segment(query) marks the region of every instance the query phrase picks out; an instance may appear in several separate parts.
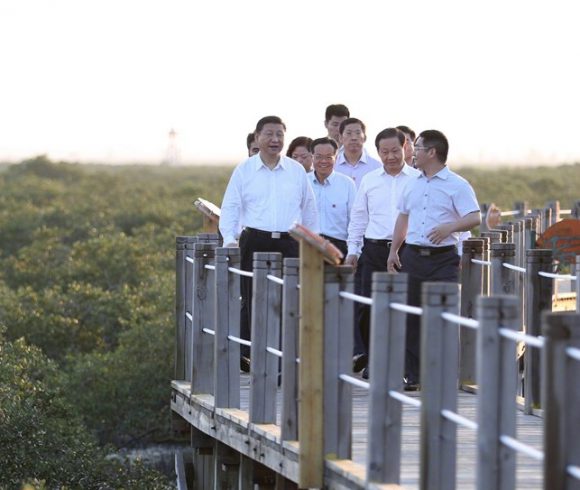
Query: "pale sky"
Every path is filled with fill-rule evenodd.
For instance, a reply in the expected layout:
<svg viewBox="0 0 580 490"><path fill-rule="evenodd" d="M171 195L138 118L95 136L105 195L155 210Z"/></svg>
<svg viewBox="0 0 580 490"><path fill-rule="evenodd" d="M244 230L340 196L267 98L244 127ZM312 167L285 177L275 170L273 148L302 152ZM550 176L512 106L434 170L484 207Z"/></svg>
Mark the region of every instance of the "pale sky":
<svg viewBox="0 0 580 490"><path fill-rule="evenodd" d="M439 1L249 0L243 1L157 0L0 0L0 160L17 160L43 153L54 159L104 162L160 162L166 153L170 128L177 132L177 143L183 163L238 163L246 156L245 137L262 115L278 114L287 124L286 146L295 135L324 136L324 108L331 103L343 103L367 125L368 147L374 155L374 136L383 128L404 123L417 131L440 128L451 141L450 161L458 165L469 163L564 163L580 161L580 4L575 1Z"/></svg>

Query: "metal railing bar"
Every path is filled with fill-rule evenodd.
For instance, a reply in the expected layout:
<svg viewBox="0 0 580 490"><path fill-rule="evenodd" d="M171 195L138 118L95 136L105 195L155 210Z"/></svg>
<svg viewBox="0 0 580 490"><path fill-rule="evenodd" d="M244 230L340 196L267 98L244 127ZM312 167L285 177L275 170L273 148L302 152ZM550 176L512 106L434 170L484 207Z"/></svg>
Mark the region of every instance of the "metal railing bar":
<svg viewBox="0 0 580 490"><path fill-rule="evenodd" d="M517 342L522 341L529 345L533 347L539 348L543 348L545 342L543 337L537 337L526 334L522 332L518 332L508 329L504 328L500 328L499 332L503 337Z"/></svg>
<svg viewBox="0 0 580 490"><path fill-rule="evenodd" d="M408 313L420 316L423 312L423 309L420 307L410 306L406 304L400 303L390 303L389 306L393 309L399 311Z"/></svg>
<svg viewBox="0 0 580 490"><path fill-rule="evenodd" d="M526 269L522 267L515 266L511 264L507 263L502 263L502 266L515 271L520 272L525 274L526 273Z"/></svg>
<svg viewBox="0 0 580 490"><path fill-rule="evenodd" d="M186 256L186 261L193 264L194 263L194 259L192 257Z"/></svg>
<svg viewBox="0 0 580 490"><path fill-rule="evenodd" d="M368 305L372 305L374 303L373 302L372 298L367 297L348 292L342 291L338 293L340 297L354 301L360 303Z"/></svg>
<svg viewBox="0 0 580 490"><path fill-rule="evenodd" d="M506 435L501 435L500 440L505 446L515 451L526 455L538 461L543 461L544 457L544 453L526 444L522 443L516 439Z"/></svg>
<svg viewBox="0 0 580 490"><path fill-rule="evenodd" d="M502 211L500 212L500 216L504 217L505 216L514 216L520 214L520 211L518 210L512 210L508 211Z"/></svg>
<svg viewBox="0 0 580 490"><path fill-rule="evenodd" d="M471 259L471 261L472 263L486 266L491 266L491 261L487 261L476 259Z"/></svg>
<svg viewBox="0 0 580 490"><path fill-rule="evenodd" d="M284 279L280 278L270 274L269 274L265 277L271 281L278 284L283 285L284 283Z"/></svg>
<svg viewBox="0 0 580 490"><path fill-rule="evenodd" d="M211 329L207 328L202 328L202 332L206 333L207 334L216 336L215 335L215 331Z"/></svg>
<svg viewBox="0 0 580 490"><path fill-rule="evenodd" d="M560 274L550 273L542 271L540 271L537 273L541 276L558 280L577 280L577 276L568 274Z"/></svg>
<svg viewBox="0 0 580 490"><path fill-rule="evenodd" d="M206 264L204 267L209 270L214 270L215 272L215 265Z"/></svg>
<svg viewBox="0 0 580 490"><path fill-rule="evenodd" d="M388 394L393 398L401 402L401 403L409 405L418 408L422 407L421 406L421 400L419 400L403 394L397 391L393 390L389 390Z"/></svg>
<svg viewBox="0 0 580 490"><path fill-rule="evenodd" d="M478 429L478 424L475 422L452 411L445 409L441 410L441 415L448 420L453 422L458 425L477 431Z"/></svg>
<svg viewBox="0 0 580 490"><path fill-rule="evenodd" d="M246 271L236 268L232 267L228 267L228 271L229 271L236 274L247 277L252 277L254 276L253 272L250 272Z"/></svg>
<svg viewBox="0 0 580 490"><path fill-rule="evenodd" d="M580 348L571 347L567 347L566 350L566 354L567 352L568 356L578 361L580 361Z"/></svg>
<svg viewBox="0 0 580 490"><path fill-rule="evenodd" d="M348 383L355 386L367 389L369 389L370 385L370 383L361 380L352 376L344 374L340 374L342 375L339 375L339 379Z"/></svg>
<svg viewBox="0 0 580 490"><path fill-rule="evenodd" d="M440 314L442 318L449 322L454 323L473 329L477 329L479 326L479 321L474 319L463 317L459 315L453 314L448 312L444 312Z"/></svg>
<svg viewBox="0 0 580 490"><path fill-rule="evenodd" d="M565 215L569 215L572 214L572 210L570 209L561 209L560 211L560 215L565 214Z"/></svg>
<svg viewBox="0 0 580 490"><path fill-rule="evenodd" d="M277 349L271 347L267 347L267 352L281 358L283 357L283 352Z"/></svg>
<svg viewBox="0 0 580 490"><path fill-rule="evenodd" d="M190 312L186 312L186 317L191 323L193 320L193 318L191 313Z"/></svg>
<svg viewBox="0 0 580 490"><path fill-rule="evenodd" d="M239 344L247 346L251 346L252 345L251 341L248 341L232 335L228 335L228 340L235 342Z"/></svg>
<svg viewBox="0 0 580 490"><path fill-rule="evenodd" d="M566 468L567 473L571 476L579 480L580 480L580 467L578 466L572 465L568 465Z"/></svg>

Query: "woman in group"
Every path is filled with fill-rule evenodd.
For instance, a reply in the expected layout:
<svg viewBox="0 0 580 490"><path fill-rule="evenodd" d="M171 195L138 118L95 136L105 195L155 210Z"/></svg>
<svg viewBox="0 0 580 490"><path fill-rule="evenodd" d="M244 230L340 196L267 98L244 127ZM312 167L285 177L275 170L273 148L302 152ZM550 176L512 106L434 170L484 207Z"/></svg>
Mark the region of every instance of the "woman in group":
<svg viewBox="0 0 580 490"><path fill-rule="evenodd" d="M297 161L302 164L305 169L307 173L312 171L312 154L310 151L310 146L312 142L311 138L305 136L301 136L294 139L290 144L288 148L286 156L287 156Z"/></svg>

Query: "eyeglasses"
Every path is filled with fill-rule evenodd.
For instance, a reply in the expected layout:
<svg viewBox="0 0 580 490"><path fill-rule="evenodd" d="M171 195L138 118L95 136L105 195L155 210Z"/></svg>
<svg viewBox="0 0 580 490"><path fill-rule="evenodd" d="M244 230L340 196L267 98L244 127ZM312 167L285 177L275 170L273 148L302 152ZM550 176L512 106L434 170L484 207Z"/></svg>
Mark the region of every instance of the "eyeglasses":
<svg viewBox="0 0 580 490"><path fill-rule="evenodd" d="M335 157L336 156L330 155L324 155L314 154L314 159L318 161L334 161Z"/></svg>
<svg viewBox="0 0 580 490"><path fill-rule="evenodd" d="M420 150L429 151L427 150L434 148L431 146L415 146L414 149L415 153L416 152Z"/></svg>

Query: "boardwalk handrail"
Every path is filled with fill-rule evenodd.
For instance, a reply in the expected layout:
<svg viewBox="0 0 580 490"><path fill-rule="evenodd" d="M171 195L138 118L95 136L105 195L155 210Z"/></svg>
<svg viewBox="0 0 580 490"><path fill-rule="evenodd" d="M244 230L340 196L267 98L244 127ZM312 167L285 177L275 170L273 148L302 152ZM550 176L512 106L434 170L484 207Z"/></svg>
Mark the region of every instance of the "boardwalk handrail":
<svg viewBox="0 0 580 490"><path fill-rule="evenodd" d="M566 403L556 403L545 393L562 389L558 376L545 372L549 363L570 359L575 366L567 367L567 379L580 379L580 343L571 326L579 316L570 314L563 327L559 324L555 341L545 332L521 331L519 299L513 296L479 294L473 316L460 315L457 285L442 283L425 284L422 307L406 306L406 274L374 273L371 298L352 294L352 269L328 266L325 270L325 345L330 353L325 358L326 384L332 387L325 395L324 425L326 435L334 432L335 438L329 437L324 452L346 460L352 459L352 413L348 407L352 402L352 385L369 390L368 442L366 479L368 483L400 483L401 427L402 405L409 405L421 411L423 432L421 463L422 488L455 488L456 426L476 430L478 442L477 489L512 488L515 483L515 451L544 458L545 481L554 485L554 469L547 464L557 458L558 477L576 478L580 473L580 462L566 459L573 451L556 448L554 438L546 434L543 452L515 439L515 402L517 365L514 361L517 342L538 348L542 358L542 376L537 378L546 424L556 409L560 421L567 419ZM281 259L273 254L264 254L256 259L254 272L242 271L254 281L254 293L263 300L255 299L254 306L274 314L254 310L252 342L239 338L239 249L216 248L216 244L195 242L191 255L182 255L183 271L190 276L189 294L193 301L181 310L192 347L184 364L191 365L191 393L213 393L215 407L240 408L239 344L252 346L252 383L249 423L276 423L276 389L279 357L282 361L282 418L279 441L301 440L297 430L297 330L295 322L298 316L296 259L285 259L283 276ZM459 330L473 332L477 340L478 420L472 421L457 412L457 351ZM422 315L423 356L421 400L401 393L404 356L405 318L407 314ZM350 370L352 339L348 334L354 301L371 306L370 379L368 383L352 375ZM551 267L552 257L544 250L534 250L527 254L526 277L549 283L558 278L541 273ZM491 243L491 260L476 259L470 263L488 266L491 271L498 260L502 270L505 256L514 250L503 243ZM201 345L211 353L211 361L205 361L212 386L204 387L198 377L203 373ZM529 304L543 301L547 289L531 284L526 291L544 296L531 295ZM566 445L580 444L578 430L571 426L567 426ZM555 342L562 356L546 353ZM535 349L527 349L526 366ZM580 410L580 403L577 396L571 404ZM559 332L565 327L568 332L567 337ZM570 396L560 390L558 397ZM527 386L526 396L534 389ZM186 335L179 336L187 344Z"/></svg>

